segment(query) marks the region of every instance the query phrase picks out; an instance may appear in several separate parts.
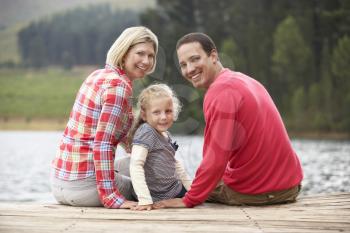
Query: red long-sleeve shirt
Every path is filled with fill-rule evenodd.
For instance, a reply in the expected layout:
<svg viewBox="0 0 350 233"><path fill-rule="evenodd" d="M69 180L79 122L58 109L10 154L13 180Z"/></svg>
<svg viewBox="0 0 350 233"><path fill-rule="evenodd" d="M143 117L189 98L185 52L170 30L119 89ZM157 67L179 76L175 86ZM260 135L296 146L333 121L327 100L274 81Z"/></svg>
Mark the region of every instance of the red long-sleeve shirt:
<svg viewBox="0 0 350 233"><path fill-rule="evenodd" d="M192 207L205 201L221 179L233 190L245 194L257 194L287 189L300 184L303 176L300 162L292 147L284 125L277 109L272 99L264 87L255 80L241 73L235 72L225 68L210 86L205 96L203 108L206 124L204 135L203 159L196 173L191 188L182 200L187 207Z"/></svg>

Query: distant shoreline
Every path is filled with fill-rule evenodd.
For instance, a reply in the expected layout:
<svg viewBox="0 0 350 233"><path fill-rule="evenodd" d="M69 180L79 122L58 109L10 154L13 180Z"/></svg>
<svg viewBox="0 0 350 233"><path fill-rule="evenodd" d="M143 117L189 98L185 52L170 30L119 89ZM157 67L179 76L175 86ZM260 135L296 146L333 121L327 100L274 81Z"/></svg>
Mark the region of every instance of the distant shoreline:
<svg viewBox="0 0 350 233"><path fill-rule="evenodd" d="M288 132L290 137L291 138L300 139L304 139L327 140L350 140L350 135L346 133L338 132L296 132L290 131L292 132Z"/></svg>
<svg viewBox="0 0 350 233"><path fill-rule="evenodd" d="M20 118L8 119L0 118L0 131L63 131L65 128L68 119L61 119L39 118L32 119ZM291 131L288 131L290 138L300 139L335 140L350 140L350 134L339 132L298 132L289 130Z"/></svg>
<svg viewBox="0 0 350 233"><path fill-rule="evenodd" d="M22 131L20 130L27 131L63 131L66 125L67 121L67 119L58 119L42 118L28 119L24 118L20 118L8 119L0 118L0 130L3 131Z"/></svg>

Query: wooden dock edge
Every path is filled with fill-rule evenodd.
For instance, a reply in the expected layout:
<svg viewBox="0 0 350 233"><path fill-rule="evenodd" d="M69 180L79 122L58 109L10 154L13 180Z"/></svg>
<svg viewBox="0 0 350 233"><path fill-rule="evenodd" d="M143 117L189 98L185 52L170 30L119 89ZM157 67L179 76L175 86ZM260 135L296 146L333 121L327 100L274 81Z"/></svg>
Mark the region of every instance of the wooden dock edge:
<svg viewBox="0 0 350 233"><path fill-rule="evenodd" d="M335 193L301 197L297 202L292 204L255 207L246 206L242 207L206 203L195 208L187 209L166 209L147 211L136 211L117 209L74 207L54 204L22 203L0 203L0 233L14 233L21 232L25 233L78 232L88 233L93 232L125 232L129 233L140 232L254 232L350 232L350 193Z"/></svg>

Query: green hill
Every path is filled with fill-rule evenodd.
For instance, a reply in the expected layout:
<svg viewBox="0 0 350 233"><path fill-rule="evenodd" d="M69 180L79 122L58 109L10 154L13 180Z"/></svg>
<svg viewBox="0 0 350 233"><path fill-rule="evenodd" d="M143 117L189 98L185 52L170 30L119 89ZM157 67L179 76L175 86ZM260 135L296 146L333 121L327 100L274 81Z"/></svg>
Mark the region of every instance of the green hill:
<svg viewBox="0 0 350 233"><path fill-rule="evenodd" d="M20 57L17 45L17 33L30 22L34 20L42 19L46 17L50 17L51 15L73 9L79 7L86 7L93 4L93 5L109 3L115 9L133 9L137 11L144 9L148 7L153 7L155 4L155 0L80 0L61 1L45 0L30 0L26 1L18 0L0 0L0 64L8 62L12 62L16 63L20 62Z"/></svg>

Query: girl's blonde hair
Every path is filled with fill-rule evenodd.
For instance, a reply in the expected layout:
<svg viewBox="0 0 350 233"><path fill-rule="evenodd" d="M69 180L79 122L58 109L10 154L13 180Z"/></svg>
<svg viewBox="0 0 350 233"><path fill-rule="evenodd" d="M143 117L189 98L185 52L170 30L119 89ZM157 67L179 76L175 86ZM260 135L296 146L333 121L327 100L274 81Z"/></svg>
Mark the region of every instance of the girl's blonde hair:
<svg viewBox="0 0 350 233"><path fill-rule="evenodd" d="M107 54L106 60L106 64L116 67L123 68L123 60L125 56L128 52L131 47L135 45L140 43L151 42L153 45L155 53L155 58L158 51L158 40L156 35L149 29L143 26L138 26L136 27L132 27L125 29L112 45ZM147 74L151 73L155 70L156 64L156 58L151 70Z"/></svg>
<svg viewBox="0 0 350 233"><path fill-rule="evenodd" d="M146 111L147 107L152 99L162 97L169 97L172 99L173 107L174 120L176 121L181 110L181 104L178 98L175 93L168 85L164 84L153 84L142 90L138 97L136 118L132 127L130 131L129 130L128 139L129 145L131 145L134 134L141 124L145 123L145 122L142 118L142 111Z"/></svg>

